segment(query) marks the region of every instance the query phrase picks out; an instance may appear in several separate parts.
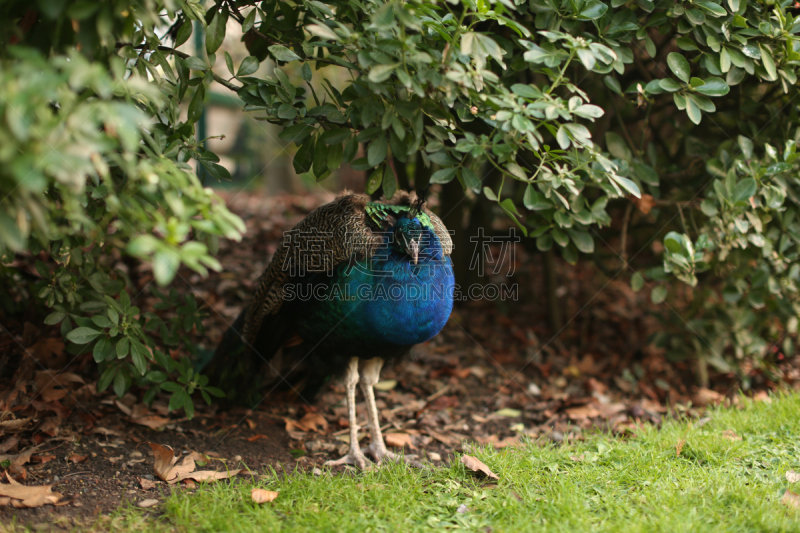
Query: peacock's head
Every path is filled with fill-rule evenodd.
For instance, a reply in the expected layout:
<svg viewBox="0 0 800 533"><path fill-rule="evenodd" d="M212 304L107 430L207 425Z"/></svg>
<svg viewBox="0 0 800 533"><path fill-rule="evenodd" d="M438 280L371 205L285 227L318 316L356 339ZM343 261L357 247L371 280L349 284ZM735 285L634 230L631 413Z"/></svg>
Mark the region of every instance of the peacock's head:
<svg viewBox="0 0 800 533"><path fill-rule="evenodd" d="M402 217L396 223L394 227L394 232L393 245L399 252L407 254L412 260L415 265L418 263L420 248L420 243L423 232L423 226L417 217L412 218Z"/></svg>

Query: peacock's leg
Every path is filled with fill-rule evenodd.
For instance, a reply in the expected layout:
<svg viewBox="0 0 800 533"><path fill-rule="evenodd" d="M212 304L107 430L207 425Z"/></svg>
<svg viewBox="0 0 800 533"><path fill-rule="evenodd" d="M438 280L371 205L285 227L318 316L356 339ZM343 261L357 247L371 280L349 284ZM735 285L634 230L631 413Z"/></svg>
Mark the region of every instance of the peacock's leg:
<svg viewBox="0 0 800 533"><path fill-rule="evenodd" d="M346 398L349 416L350 440L350 450L346 455L335 461L326 461L325 466L336 466L344 464L351 464L361 469L366 469L369 463L359 446L358 437L358 428L356 413L356 403L355 399L356 387L359 380L359 374L358 369L359 359L355 357L350 360L346 375Z"/></svg>
<svg viewBox="0 0 800 533"><path fill-rule="evenodd" d="M396 455L388 451L385 445L380 427L379 415L376 404L373 387L378 381L380 372L384 363L383 359L378 357L364 361L362 368L362 373L360 382L363 394L366 402L368 422L371 438L371 444L368 449L379 465L384 458L395 459Z"/></svg>
<svg viewBox="0 0 800 533"><path fill-rule="evenodd" d="M367 406L368 420L372 442L369 447L369 451L379 465L384 459L397 460L401 458L397 455L387 450L382 434L380 426L379 415L376 404L373 387L378 381L381 369L384 363L383 359L377 357L363 362L360 382ZM418 466L418 462L412 461L413 457L410 456L405 458L405 462Z"/></svg>

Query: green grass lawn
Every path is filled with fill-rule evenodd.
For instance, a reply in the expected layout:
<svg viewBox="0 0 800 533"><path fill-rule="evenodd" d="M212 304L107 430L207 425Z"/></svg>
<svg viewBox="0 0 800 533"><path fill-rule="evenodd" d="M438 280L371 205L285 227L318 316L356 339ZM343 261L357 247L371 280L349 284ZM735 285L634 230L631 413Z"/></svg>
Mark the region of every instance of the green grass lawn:
<svg viewBox="0 0 800 533"><path fill-rule="evenodd" d="M745 401L741 408L710 410L710 421L699 427L697 421L668 422L663 428L643 427L627 439L597 435L567 446L533 442L522 448L500 450L480 449L473 453L501 477L498 483L476 477L457 461L448 467L420 471L394 464L373 472L313 475L299 472L289 475L270 473L255 483L217 483L171 496L162 507L163 515L145 518L145 511L128 509L116 521L122 530L139 528L188 531L388 531L392 532L425 531L442 528L491 531L800 531L800 512L779 503L787 488L800 493L800 483L793 487L784 477L788 470L800 471L800 394L776 396L771 403ZM254 486L281 492L276 501L258 506L250 501L250 491ZM733 431L741 440L725 438L725 431ZM685 439L680 455L676 455L676 444ZM463 514L456 511L463 503L469 510Z"/></svg>

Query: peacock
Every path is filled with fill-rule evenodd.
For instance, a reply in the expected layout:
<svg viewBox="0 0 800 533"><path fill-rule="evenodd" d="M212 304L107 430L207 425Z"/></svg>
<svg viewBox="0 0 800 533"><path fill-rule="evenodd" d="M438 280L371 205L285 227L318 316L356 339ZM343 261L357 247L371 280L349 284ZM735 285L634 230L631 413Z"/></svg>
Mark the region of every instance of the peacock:
<svg viewBox="0 0 800 533"><path fill-rule="evenodd" d="M398 456L387 450L382 436L373 388L385 363L404 357L414 345L427 341L439 333L451 315L455 285L451 260L452 240L442 220L425 207L425 196L399 190L391 201L371 201L368 196L346 192L312 212L285 235L272 260L259 279L251 300L221 339L206 373L235 399L257 401L259 369L279 354L282 365L290 368L280 376L282 380L302 367L305 387L303 394L316 390L329 376L344 376L350 433L349 453L328 465L350 464L363 469L371 464L359 446L356 413L356 386L359 382L366 402L371 443L366 450L378 465L386 459L397 460Z"/></svg>

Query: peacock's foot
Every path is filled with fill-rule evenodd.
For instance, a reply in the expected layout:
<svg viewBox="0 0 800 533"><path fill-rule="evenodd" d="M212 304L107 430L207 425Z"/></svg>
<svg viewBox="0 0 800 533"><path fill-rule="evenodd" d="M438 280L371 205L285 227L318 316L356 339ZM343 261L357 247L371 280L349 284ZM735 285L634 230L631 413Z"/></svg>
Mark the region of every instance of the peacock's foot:
<svg viewBox="0 0 800 533"><path fill-rule="evenodd" d="M396 462L403 462L416 468L424 468L426 467L417 460L418 456L416 455L401 455L387 450L385 446L376 446L373 442L367 449L368 453L374 458L377 465L381 465L386 460Z"/></svg>
<svg viewBox="0 0 800 533"><path fill-rule="evenodd" d="M361 470L366 470L372 467L372 464L361 451L355 452L351 451L339 459L326 461L323 466L338 466L346 464L355 466Z"/></svg>

